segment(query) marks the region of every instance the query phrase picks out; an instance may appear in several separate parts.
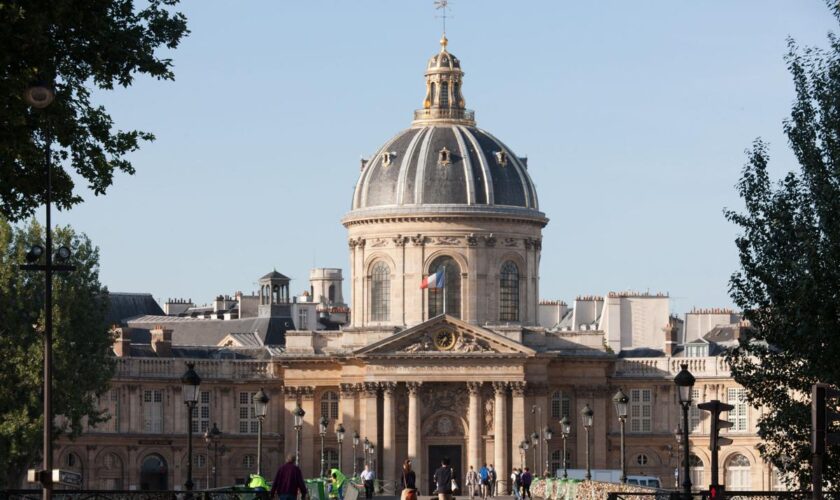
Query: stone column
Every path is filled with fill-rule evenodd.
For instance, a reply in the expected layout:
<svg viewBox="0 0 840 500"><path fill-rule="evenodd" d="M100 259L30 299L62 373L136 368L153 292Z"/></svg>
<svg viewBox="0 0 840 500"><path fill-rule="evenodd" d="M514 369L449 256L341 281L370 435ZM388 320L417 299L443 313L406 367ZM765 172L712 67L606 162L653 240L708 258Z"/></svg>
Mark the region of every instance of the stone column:
<svg viewBox="0 0 840 500"><path fill-rule="evenodd" d="M495 391L494 440L494 464L499 478L503 479L507 477L509 468L507 459L510 449L507 443L507 396L508 384L505 382L494 382L493 385ZM503 493L507 494L507 490Z"/></svg>
<svg viewBox="0 0 840 500"><path fill-rule="evenodd" d="M340 386L340 399L341 421L345 429L345 436L343 444L342 461L343 470L348 476L352 473L356 457L353 452L353 435L355 431L361 435L359 424L356 414L356 397L357 389L354 384L342 383ZM362 472L357 468L356 473ZM361 447L361 441L360 444L356 451Z"/></svg>
<svg viewBox="0 0 840 500"><path fill-rule="evenodd" d="M468 416L469 420L467 464L464 468L466 471L472 465L477 471L483 462L481 458L481 414L481 394L482 382L468 382L467 386L469 394L469 407ZM499 470L499 475L503 472Z"/></svg>
<svg viewBox="0 0 840 500"><path fill-rule="evenodd" d="M297 388L301 401L301 405L305 413L303 421L303 426L301 434L301 464L298 464L302 470L304 477L318 477L320 466L320 443L316 438L318 435L318 425L316 417L314 395L314 387L310 386L305 386Z"/></svg>
<svg viewBox="0 0 840 500"><path fill-rule="evenodd" d="M511 419L512 425L511 434L512 438L511 449L513 454L519 455L519 444L526 439L526 421L525 400L526 382L523 381L511 382L512 398L512 412Z"/></svg>
<svg viewBox="0 0 840 500"><path fill-rule="evenodd" d="M423 481L422 468L423 470L421 443L421 435L420 402L418 396L421 382L407 382L406 385L408 392L408 435L407 452L408 456L412 461L413 469L415 472L418 485L424 485L428 483Z"/></svg>
<svg viewBox="0 0 840 500"><path fill-rule="evenodd" d="M385 382L380 384L383 390L383 441L382 445L383 461L383 474L382 479L386 481L392 481L396 479L396 448L395 429L394 425L396 417L395 412L396 408L394 402L394 392L396 388L396 382Z"/></svg>
<svg viewBox="0 0 840 500"><path fill-rule="evenodd" d="M378 413L377 408L378 388L378 383L374 382L363 382L361 386L362 393L360 401L360 419L362 419L362 430L360 431L362 443L366 437L379 450L381 450L382 444L377 440L378 434ZM369 455L365 455L365 464L370 461Z"/></svg>

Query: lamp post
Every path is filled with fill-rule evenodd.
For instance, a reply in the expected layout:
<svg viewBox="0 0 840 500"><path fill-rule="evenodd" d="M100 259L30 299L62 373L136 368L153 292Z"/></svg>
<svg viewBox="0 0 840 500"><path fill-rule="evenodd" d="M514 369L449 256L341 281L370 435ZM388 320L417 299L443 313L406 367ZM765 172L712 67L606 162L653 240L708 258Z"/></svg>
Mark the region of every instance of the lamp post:
<svg viewBox="0 0 840 500"><path fill-rule="evenodd" d="M357 431L354 431L352 439L353 453L352 477L356 477L357 467L357 453L356 449L360 441L360 437Z"/></svg>
<svg viewBox="0 0 840 500"><path fill-rule="evenodd" d="M192 491L193 487L192 472L193 459L192 452L192 434L193 436L192 421L193 414L199 396L201 379L194 369L194 363L188 362L186 365L188 369L181 379L183 399L188 408L187 417L188 443L188 452L187 477L184 488L188 491Z"/></svg>
<svg viewBox="0 0 840 500"><path fill-rule="evenodd" d="M216 423L214 421L212 428L205 431L204 438L208 448L208 454L212 445L213 453L213 463L212 467L213 487L217 488L217 471L218 449L218 443L221 437L221 432L218 428Z"/></svg>
<svg viewBox="0 0 840 500"><path fill-rule="evenodd" d="M303 421L303 417L305 416L305 412L302 408L299 403L293 411L294 423L294 429L296 433L296 462L299 468L301 464L300 455L300 451L301 433Z"/></svg>
<svg viewBox="0 0 840 500"><path fill-rule="evenodd" d="M626 484L627 479L626 474L625 437L625 424L628 413L628 406L629 398L620 388L617 393L613 396L613 400L618 417L620 426L620 454L621 476L620 480L622 484Z"/></svg>
<svg viewBox="0 0 840 500"><path fill-rule="evenodd" d="M560 421L561 429L561 434L563 441L563 455L562 459L563 463L563 479L568 479L567 470L568 465L567 458L567 439L569 438L571 430L571 425L568 416L563 416Z"/></svg>
<svg viewBox="0 0 840 500"><path fill-rule="evenodd" d="M43 490L43 500L50 500L53 496L52 473L53 463L52 432L53 417L52 406L52 354L53 334L52 289L53 273L74 271L76 267L62 263L71 256L70 248L62 246L53 254L53 248L51 224L52 171L51 152L52 138L45 115L43 115L43 123L44 155L47 187L45 201L46 216L45 243L46 248L39 245L33 245L26 254L26 264L20 266L21 270L41 271L45 273L44 309L45 316L43 344L44 348L43 369L43 469L38 473ZM23 99L33 109L44 110L54 101L55 93L51 83L37 82L25 88ZM43 256L44 264L37 263ZM54 264L54 259L60 263Z"/></svg>
<svg viewBox="0 0 840 500"><path fill-rule="evenodd" d="M545 453L545 469L544 474L546 478L553 475L550 469L549 458L550 458L548 450L549 450L549 442L553 436L553 431L547 425L543 430L544 445Z"/></svg>
<svg viewBox="0 0 840 500"><path fill-rule="evenodd" d="M367 437L364 438L363 449L363 456L365 461L367 462L371 469L372 469L372 465L370 462L370 456L369 458L371 443Z"/></svg>
<svg viewBox="0 0 840 500"><path fill-rule="evenodd" d="M371 470L373 470L375 475L378 477L376 465L376 449L375 444L371 443L370 444L369 448L370 458Z"/></svg>
<svg viewBox="0 0 840 500"><path fill-rule="evenodd" d="M326 477L325 460L325 455L324 442L328 427L329 421L326 416L322 416L319 422L320 446L320 477L322 478Z"/></svg>
<svg viewBox="0 0 840 500"><path fill-rule="evenodd" d="M679 423L674 431L675 438L677 445L677 465L674 470L675 482L675 488L679 488L680 482L680 474L679 467L681 460L681 455L683 447L682 442L682 427Z"/></svg>
<svg viewBox="0 0 840 500"><path fill-rule="evenodd" d="M338 456L338 469L342 471L342 460L343 442L345 433L345 429L342 423L339 423L336 429L336 437L339 449Z"/></svg>
<svg viewBox="0 0 840 500"><path fill-rule="evenodd" d="M590 440L590 430L593 424L593 419L594 413L587 403L581 412L583 419L583 425L585 429L586 437L585 435L586 445L586 471L585 480L591 480L591 463Z"/></svg>
<svg viewBox="0 0 840 500"><path fill-rule="evenodd" d="M538 454L540 442L540 437L538 432L534 431L531 435L532 444L533 448L533 466L535 470L534 472L537 476L538 472L537 468L539 464L538 458Z"/></svg>
<svg viewBox="0 0 840 500"><path fill-rule="evenodd" d="M687 500L691 498L691 483L689 467L689 453L690 449L688 419L688 413L692 400L692 389L695 382L695 378L688 370L688 364L681 364L681 370L676 376L674 381L678 389L678 398L682 407L683 419L683 427L682 442L684 443L683 462L683 491L684 495Z"/></svg>
<svg viewBox="0 0 840 500"><path fill-rule="evenodd" d="M519 443L520 461L520 468L524 468L524 456L525 452L524 447L524 442Z"/></svg>
<svg viewBox="0 0 840 500"><path fill-rule="evenodd" d="M523 461L522 468L524 469L527 465L527 452L530 446L529 442L527 440L523 440L520 445L520 447L523 451Z"/></svg>
<svg viewBox="0 0 840 500"><path fill-rule="evenodd" d="M257 475L261 476L262 436L262 432L263 422L267 414L269 399L268 395L264 392L263 388L260 388L259 392L255 393L252 399L254 407L254 413L258 420L257 463Z"/></svg>

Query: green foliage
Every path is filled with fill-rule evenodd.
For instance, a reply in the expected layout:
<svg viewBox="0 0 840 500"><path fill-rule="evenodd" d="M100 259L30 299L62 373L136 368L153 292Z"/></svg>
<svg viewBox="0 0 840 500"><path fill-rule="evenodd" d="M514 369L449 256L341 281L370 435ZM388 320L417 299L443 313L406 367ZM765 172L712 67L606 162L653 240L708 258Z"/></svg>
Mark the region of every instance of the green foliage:
<svg viewBox="0 0 840 500"><path fill-rule="evenodd" d="M43 228L33 223L24 228L14 228L0 218L0 467L6 474L0 474L0 487L8 487L35 461L39 461L42 444L42 415L44 303L44 276L43 272L21 271L18 266L25 261L25 254L30 245L44 242ZM86 236L77 234L69 227L55 229L54 245L67 245L74 252L71 261L78 269L70 273L58 273L54 280L53 326L54 336L53 408L56 415L64 415L67 424L56 429L56 435L78 435L85 427L104 421L108 417L100 412L97 397L105 390L114 370L113 358L110 354L111 341L105 321L108 302L107 291L99 282L99 253Z"/></svg>
<svg viewBox="0 0 840 500"><path fill-rule="evenodd" d="M113 130L113 120L103 107L91 102L90 87L94 85L102 89L111 89L116 85L128 87L137 73L146 74L158 79L173 79L171 59L157 57L155 51L161 47L175 49L187 32L185 16L170 10L179 0L147 0L143 9L135 9L133 0L0 0L0 114L3 118L0 122L0 215L13 222L28 218L45 199L44 166L44 146L47 133L53 138L53 166L63 162L73 168L97 195L104 194L113 181L114 171L135 172L125 155L139 148L140 141L154 139L150 132ZM53 199L59 208L67 208L82 201L70 174L56 167L53 173ZM55 81L56 99L45 110L31 110L22 98L24 90L34 81Z"/></svg>
<svg viewBox="0 0 840 500"><path fill-rule="evenodd" d="M749 340L742 339L738 347L728 355L736 382L745 386L750 404L767 409L759 419L759 433L765 443L759 447L763 457L786 474L789 485L805 489L810 481L810 386L818 381L840 385L840 281L840 40L829 34L829 49L801 48L791 39L786 60L795 85L796 97L790 118L784 122L784 130L801 168L776 182L768 174L769 155L766 144L758 139L754 144L737 188L747 207L743 214L728 210L725 215L743 231L736 240L742 268L731 277L730 295L755 329ZM840 484L840 449L834 448L827 456L824 477L826 484ZM840 8L836 2L828 5L840 21Z"/></svg>

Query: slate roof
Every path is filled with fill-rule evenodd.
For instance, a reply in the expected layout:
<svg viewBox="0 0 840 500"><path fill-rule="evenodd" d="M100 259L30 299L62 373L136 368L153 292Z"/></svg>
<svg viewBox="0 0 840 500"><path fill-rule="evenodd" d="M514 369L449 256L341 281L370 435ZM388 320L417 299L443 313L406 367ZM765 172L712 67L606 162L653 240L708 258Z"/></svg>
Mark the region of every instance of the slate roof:
<svg viewBox="0 0 840 500"><path fill-rule="evenodd" d="M109 325L122 323L125 319L145 315L156 315L163 316L164 312L160 306L149 293L131 293L109 292L109 305L106 317L108 326Z"/></svg>
<svg viewBox="0 0 840 500"><path fill-rule="evenodd" d="M289 280L291 279L275 270L261 277L260 280L278 279L283 280Z"/></svg>
<svg viewBox="0 0 840 500"><path fill-rule="evenodd" d="M285 332L295 328L292 319L288 317L259 317L228 320L206 319L166 316L148 315L133 318L127 321L128 326L136 329L132 334L132 343L150 343L150 335L149 331L159 325L173 330L172 338L173 346L215 346L228 335L246 332L253 332L261 345L285 345Z"/></svg>

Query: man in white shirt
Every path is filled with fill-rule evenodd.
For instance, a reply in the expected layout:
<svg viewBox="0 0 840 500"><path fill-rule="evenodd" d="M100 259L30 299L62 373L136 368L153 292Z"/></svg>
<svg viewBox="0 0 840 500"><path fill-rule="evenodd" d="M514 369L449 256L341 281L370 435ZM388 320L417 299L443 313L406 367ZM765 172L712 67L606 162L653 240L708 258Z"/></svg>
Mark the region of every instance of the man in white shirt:
<svg viewBox="0 0 840 500"><path fill-rule="evenodd" d="M365 498L369 500L373 498L375 473L371 468L369 464L365 464L364 469L359 477L363 480L365 491Z"/></svg>

